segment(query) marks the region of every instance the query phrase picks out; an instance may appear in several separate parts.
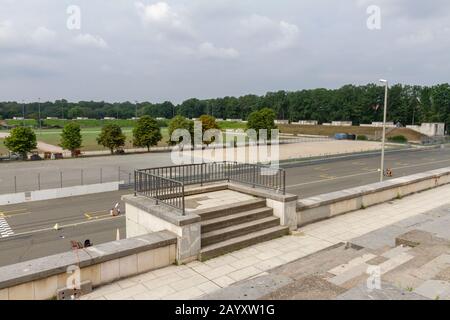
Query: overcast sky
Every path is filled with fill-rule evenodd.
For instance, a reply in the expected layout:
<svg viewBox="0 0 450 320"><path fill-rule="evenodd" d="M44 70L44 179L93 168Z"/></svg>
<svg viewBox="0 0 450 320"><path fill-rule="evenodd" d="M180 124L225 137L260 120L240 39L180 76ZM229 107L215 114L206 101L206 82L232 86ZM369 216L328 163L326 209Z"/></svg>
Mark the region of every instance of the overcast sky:
<svg viewBox="0 0 450 320"><path fill-rule="evenodd" d="M381 77L389 79L392 83L427 84L449 82L450 32L450 2L446 0L301 0L173 0L161 1L139 0L0 0L0 101L11 100L36 101L39 96L43 101L64 98L69 100L144 101L160 102L166 100L178 102L191 97L208 98L252 93L257 94L278 90L294 90L320 87L335 88L348 83L363 84L376 81ZM367 20L376 26L376 13L366 11L371 4L381 8L381 29L368 29ZM67 12L70 5L78 6L82 14L78 30L75 10Z"/></svg>

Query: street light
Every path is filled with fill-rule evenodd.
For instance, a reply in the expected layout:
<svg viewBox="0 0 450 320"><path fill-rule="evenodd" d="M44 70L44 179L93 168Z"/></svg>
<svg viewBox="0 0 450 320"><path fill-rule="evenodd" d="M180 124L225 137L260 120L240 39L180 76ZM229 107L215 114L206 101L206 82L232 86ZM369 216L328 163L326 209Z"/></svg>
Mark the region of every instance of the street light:
<svg viewBox="0 0 450 320"><path fill-rule="evenodd" d="M38 100L38 112L39 124L39 128L41 134L41 128L42 130L41 123L41 102L39 97Z"/></svg>
<svg viewBox="0 0 450 320"><path fill-rule="evenodd" d="M25 125L25 104L23 99L22 102L22 115L23 120L22 122L24 127Z"/></svg>
<svg viewBox="0 0 450 320"><path fill-rule="evenodd" d="M135 104L135 120L139 119L138 118L138 102L136 99Z"/></svg>
<svg viewBox="0 0 450 320"><path fill-rule="evenodd" d="M388 92L388 81L383 79L379 79L381 80L379 81L385 85L385 99L384 104L383 125L382 141L381 160L381 164L380 181L381 183L384 179L384 166L385 146L386 125L387 112Z"/></svg>

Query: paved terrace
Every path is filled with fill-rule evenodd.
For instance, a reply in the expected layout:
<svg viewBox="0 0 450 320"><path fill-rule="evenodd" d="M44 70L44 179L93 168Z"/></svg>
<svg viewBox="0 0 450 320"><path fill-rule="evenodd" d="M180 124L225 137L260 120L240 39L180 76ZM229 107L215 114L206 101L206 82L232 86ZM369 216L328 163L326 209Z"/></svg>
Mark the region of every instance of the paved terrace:
<svg viewBox="0 0 450 320"><path fill-rule="evenodd" d="M450 185L441 187L309 225L299 229L288 236L259 244L204 262L195 261L185 265L171 266L129 278L98 288L81 299L217 299L306 299L310 298L329 299L450 299L450 248L449 244L450 206ZM415 248L395 246L395 238L414 229L422 227L422 232L444 238L425 248L419 246ZM366 292L367 266L381 266L382 290ZM345 245L349 241L355 245Z"/></svg>

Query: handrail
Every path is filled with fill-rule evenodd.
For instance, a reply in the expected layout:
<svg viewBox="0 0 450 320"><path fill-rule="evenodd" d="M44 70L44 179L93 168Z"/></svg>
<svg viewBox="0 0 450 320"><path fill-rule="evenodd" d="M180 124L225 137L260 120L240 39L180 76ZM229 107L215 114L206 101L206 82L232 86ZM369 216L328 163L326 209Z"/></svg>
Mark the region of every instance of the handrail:
<svg viewBox="0 0 450 320"><path fill-rule="evenodd" d="M271 190L285 194L286 186L286 173L284 169L258 164L252 164L224 161L222 162L212 162L171 166L143 169L135 171L135 194L139 194L151 198L155 199L157 204L161 202L180 210L185 214L184 197L184 185L200 184L223 181L234 182Z"/></svg>

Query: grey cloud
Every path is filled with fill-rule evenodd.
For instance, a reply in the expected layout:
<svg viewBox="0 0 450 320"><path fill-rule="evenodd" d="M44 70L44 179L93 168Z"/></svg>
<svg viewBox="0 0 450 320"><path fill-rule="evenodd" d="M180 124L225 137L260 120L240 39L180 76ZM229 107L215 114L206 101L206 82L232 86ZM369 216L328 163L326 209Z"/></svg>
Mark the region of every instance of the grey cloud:
<svg viewBox="0 0 450 320"><path fill-rule="evenodd" d="M78 0L82 15L82 30L66 30L67 2L50 0L22 1L0 0L0 87L8 89L0 91L0 100L36 99L38 92L42 99L58 99L64 96L70 100L99 99L112 101L123 100L179 101L192 97L202 98L252 93L261 94L266 91L282 89L293 90L315 87L337 87L347 83L365 83L375 81L382 76L394 82L425 84L447 82L450 69L447 58L450 47L450 3L445 0L428 2L415 0L352 0L346 1L324 0L307 1L237 0L140 0L136 1ZM382 29L375 32L366 28L366 7L376 3L382 8Z"/></svg>

